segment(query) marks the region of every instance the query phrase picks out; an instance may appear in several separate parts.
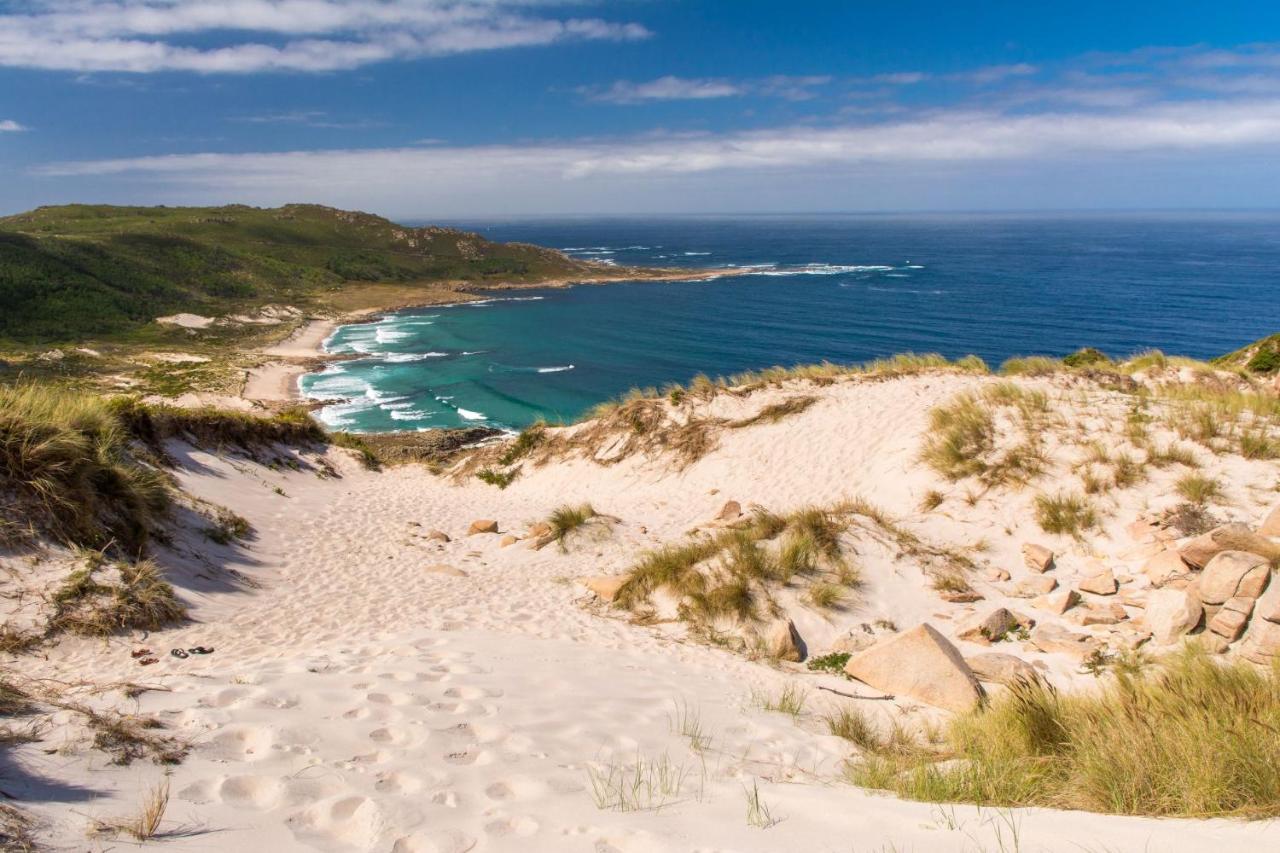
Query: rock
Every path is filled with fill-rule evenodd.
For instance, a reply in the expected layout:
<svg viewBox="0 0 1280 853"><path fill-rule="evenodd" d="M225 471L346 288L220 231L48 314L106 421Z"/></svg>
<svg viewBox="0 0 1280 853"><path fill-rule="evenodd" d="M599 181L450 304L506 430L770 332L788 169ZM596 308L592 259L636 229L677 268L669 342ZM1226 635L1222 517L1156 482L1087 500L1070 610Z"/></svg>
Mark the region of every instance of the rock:
<svg viewBox="0 0 1280 853"><path fill-rule="evenodd" d="M1208 623L1207 630L1222 637L1232 643L1242 635L1249 622L1248 616L1239 612L1223 608Z"/></svg>
<svg viewBox="0 0 1280 853"><path fill-rule="evenodd" d="M1258 533L1263 536L1270 537L1280 537L1280 504L1272 510L1259 528Z"/></svg>
<svg viewBox="0 0 1280 853"><path fill-rule="evenodd" d="M1226 638L1216 633L1206 631L1196 637L1196 641L1207 651L1212 654L1223 654L1229 650L1230 646L1230 641Z"/></svg>
<svg viewBox="0 0 1280 853"><path fill-rule="evenodd" d="M520 541L520 539L514 535L510 534L505 534L500 538L499 543L500 547L506 547Z"/></svg>
<svg viewBox="0 0 1280 853"><path fill-rule="evenodd" d="M854 653L862 651L876 644L880 638L873 626L864 622L861 626L851 629L832 643L831 651L843 653Z"/></svg>
<svg viewBox="0 0 1280 853"><path fill-rule="evenodd" d="M1223 604L1223 609L1243 614L1247 618L1251 616L1255 607L1256 599L1236 596L1230 599Z"/></svg>
<svg viewBox="0 0 1280 853"><path fill-rule="evenodd" d="M1220 604L1237 595L1257 599L1265 589L1270 577L1270 567L1267 560L1259 555L1242 551L1228 550L1219 553L1209 560L1199 579L1199 598L1206 604Z"/></svg>
<svg viewBox="0 0 1280 853"><path fill-rule="evenodd" d="M766 634L766 646L768 654L776 660L799 662L805 659L805 645L803 641L791 620L776 620Z"/></svg>
<svg viewBox="0 0 1280 853"><path fill-rule="evenodd" d="M1148 631L1139 631L1123 630L1112 633L1110 641L1114 647L1133 651L1151 640L1153 635Z"/></svg>
<svg viewBox="0 0 1280 853"><path fill-rule="evenodd" d="M1241 651L1246 658L1252 662L1262 664L1270 664L1280 657L1280 625L1266 620L1254 620L1245 641L1241 647Z"/></svg>
<svg viewBox="0 0 1280 853"><path fill-rule="evenodd" d="M1182 547L1179 552L1185 563L1196 569L1205 569L1212 558L1225 551L1242 551L1257 554L1269 560L1280 556L1280 547L1268 539L1253 532L1244 524L1235 523L1221 526L1192 540Z"/></svg>
<svg viewBox="0 0 1280 853"><path fill-rule="evenodd" d="M1032 598L1042 595L1046 595L1057 587L1057 581L1051 576L1033 576L1018 580L1008 592L1009 596L1023 598Z"/></svg>
<svg viewBox="0 0 1280 853"><path fill-rule="evenodd" d="M1187 589L1175 589L1167 588L1153 591L1148 598L1145 616L1145 620L1153 635L1155 642L1162 644L1173 643L1180 637L1194 629L1199 623L1203 615L1203 609L1201 601L1194 591Z"/></svg>
<svg viewBox="0 0 1280 853"><path fill-rule="evenodd" d="M1080 595L1071 588L1061 588L1047 595L1041 596L1033 600L1032 604L1036 607L1057 615L1061 615L1081 601Z"/></svg>
<svg viewBox="0 0 1280 853"><path fill-rule="evenodd" d="M1118 589L1118 583L1111 569L1106 569L1101 572L1091 575L1080 582L1078 586L1081 591L1103 596L1114 595Z"/></svg>
<svg viewBox="0 0 1280 853"><path fill-rule="evenodd" d="M1098 648L1098 641L1091 636L1070 631L1060 626L1047 624L1038 627L1031 635L1031 644L1045 653L1061 652L1083 657Z"/></svg>
<svg viewBox="0 0 1280 853"><path fill-rule="evenodd" d="M1083 626L1098 625L1113 625L1128 619L1128 615L1121 605L1114 603L1090 606L1073 611L1069 618L1075 623Z"/></svg>
<svg viewBox="0 0 1280 853"><path fill-rule="evenodd" d="M498 533L498 524L495 520L481 519L472 522L468 531L468 535L474 535L484 533Z"/></svg>
<svg viewBox="0 0 1280 853"><path fill-rule="evenodd" d="M1033 681L1039 678L1038 671L1030 664L1014 655L1002 653L984 653L965 658L966 662L978 680L983 682L1009 685L1018 681Z"/></svg>
<svg viewBox="0 0 1280 853"><path fill-rule="evenodd" d="M432 530L426 534L425 538L443 543L447 543L451 541L451 539L445 532L438 530Z"/></svg>
<svg viewBox="0 0 1280 853"><path fill-rule="evenodd" d="M590 576L579 579L579 582L605 602L612 603L626 580L626 576L621 575L617 576Z"/></svg>
<svg viewBox="0 0 1280 853"><path fill-rule="evenodd" d="M1138 518L1126 527L1126 531L1132 540L1142 544L1156 542L1168 538L1167 532L1151 520L1146 518Z"/></svg>
<svg viewBox="0 0 1280 853"><path fill-rule="evenodd" d="M962 640L966 640L986 645L1004 639L1009 632L1016 630L1019 626L1019 622L1010 611L1004 608L999 608L990 612L985 616L972 619L957 630L956 636Z"/></svg>
<svg viewBox="0 0 1280 853"><path fill-rule="evenodd" d="M741 517L742 513L741 505L737 501L729 500L722 507L713 520L718 522L727 523L736 521Z"/></svg>
<svg viewBox="0 0 1280 853"><path fill-rule="evenodd" d="M1026 567L1032 571L1042 574L1053 568L1055 556L1051 550L1039 544L1027 543L1022 546L1022 553Z"/></svg>
<svg viewBox="0 0 1280 853"><path fill-rule="evenodd" d="M467 577L468 573L462 570L446 564L435 564L426 567L424 571L428 573L440 574L458 577Z"/></svg>
<svg viewBox="0 0 1280 853"><path fill-rule="evenodd" d="M1167 549L1149 558L1143 567L1142 571L1153 586L1163 586L1173 579L1188 577L1189 569L1177 550Z"/></svg>
<svg viewBox="0 0 1280 853"><path fill-rule="evenodd" d="M996 567L990 567L984 573L986 579L993 582L999 582L1008 581L1011 576L1006 570Z"/></svg>
<svg viewBox="0 0 1280 853"><path fill-rule="evenodd" d="M847 674L875 688L892 694L905 696L927 704L957 712L969 711L981 700L982 692L976 678L956 647L934 628L926 623L885 640L851 658L844 669Z"/></svg>
<svg viewBox="0 0 1280 853"><path fill-rule="evenodd" d="M539 521L529 525L527 532L527 537L537 538L551 534L553 531L551 524L545 521Z"/></svg>
<svg viewBox="0 0 1280 853"><path fill-rule="evenodd" d="M1270 600L1266 600L1259 602L1258 615L1261 619L1274 623L1280 624L1280 595L1274 595L1269 597ZM1272 589L1280 589L1279 585Z"/></svg>

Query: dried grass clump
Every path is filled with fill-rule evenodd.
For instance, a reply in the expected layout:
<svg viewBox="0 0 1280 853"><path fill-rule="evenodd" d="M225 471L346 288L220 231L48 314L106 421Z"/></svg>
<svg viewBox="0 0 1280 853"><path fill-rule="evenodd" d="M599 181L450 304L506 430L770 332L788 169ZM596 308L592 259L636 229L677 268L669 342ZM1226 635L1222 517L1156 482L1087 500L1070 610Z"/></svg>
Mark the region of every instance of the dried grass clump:
<svg viewBox="0 0 1280 853"><path fill-rule="evenodd" d="M99 555L93 555L84 568L73 573L54 594L53 602L55 609L48 626L47 634L64 632L85 636L104 636L130 629L156 630L186 618L186 608L178 599L171 585L164 579L161 571L153 562L146 560L135 563L108 563ZM115 574L116 580L103 580L103 574Z"/></svg>
<svg viewBox="0 0 1280 853"><path fill-rule="evenodd" d="M1077 537L1098 525L1098 516L1095 508L1088 498L1078 495L1063 493L1052 495L1045 494L1037 495L1035 502L1036 517L1039 525L1046 533L1064 534Z"/></svg>
<svg viewBox="0 0 1280 853"><path fill-rule="evenodd" d="M997 806L1038 806L1119 814L1189 817L1276 818L1280 813L1280 670L1261 670L1242 662L1220 663L1190 644L1184 651L1153 666L1115 668L1109 682L1097 692L1063 695L1039 681L1017 683L986 707L959 718L947 730L943 749L912 748L894 756L879 752L855 764L852 776L861 785L895 791L899 796L934 802L967 802Z"/></svg>
<svg viewBox="0 0 1280 853"><path fill-rule="evenodd" d="M1175 490L1188 502L1198 505L1203 505L1222 498L1223 494L1221 483L1214 477L1195 473L1182 476L1175 484Z"/></svg>
<svg viewBox="0 0 1280 853"><path fill-rule="evenodd" d="M1000 382L981 391L960 394L950 402L931 411L929 429L921 454L922 460L945 478L952 482L975 476L989 488L1005 485L1024 485L1038 478L1047 468L1049 460L1040 437L1051 415L1047 398L1042 392L1024 389L1012 382ZM1000 421L1006 417L1012 419L1019 437L1017 442L1003 451L997 450Z"/></svg>
<svg viewBox="0 0 1280 853"><path fill-rule="evenodd" d="M789 398L780 402L768 405L750 417L729 422L727 426L734 429L748 427L762 423L772 424L792 415L802 413L818 402L818 397L803 395Z"/></svg>
<svg viewBox="0 0 1280 853"><path fill-rule="evenodd" d="M162 782L146 794L136 814L127 817L96 821L93 827L94 834L109 836L126 835L140 842L145 842L158 836L170 799L170 785L167 777Z"/></svg>

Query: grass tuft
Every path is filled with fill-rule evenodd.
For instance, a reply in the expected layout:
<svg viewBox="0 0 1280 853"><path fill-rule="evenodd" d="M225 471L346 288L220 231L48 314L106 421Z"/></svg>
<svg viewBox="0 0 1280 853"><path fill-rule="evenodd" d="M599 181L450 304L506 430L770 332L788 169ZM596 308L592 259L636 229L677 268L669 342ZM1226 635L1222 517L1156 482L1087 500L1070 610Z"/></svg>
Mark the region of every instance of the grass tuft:
<svg viewBox="0 0 1280 853"><path fill-rule="evenodd" d="M1092 503L1086 497L1065 493L1061 493L1052 496L1045 494L1036 495L1035 506L1037 521L1042 530L1048 533L1064 534L1076 537L1098 525L1098 515Z"/></svg>
<svg viewBox="0 0 1280 853"><path fill-rule="evenodd" d="M1192 473L1181 477L1175 484L1175 488L1179 495L1189 502L1196 505L1205 505L1223 496L1222 487L1219 481L1213 477L1196 473Z"/></svg>

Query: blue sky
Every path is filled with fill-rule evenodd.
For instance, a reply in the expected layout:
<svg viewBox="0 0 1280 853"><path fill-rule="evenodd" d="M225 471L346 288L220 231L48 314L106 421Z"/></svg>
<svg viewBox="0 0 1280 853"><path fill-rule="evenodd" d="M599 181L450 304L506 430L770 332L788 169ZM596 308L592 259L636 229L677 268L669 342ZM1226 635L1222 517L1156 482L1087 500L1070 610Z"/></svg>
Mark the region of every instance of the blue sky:
<svg viewBox="0 0 1280 853"><path fill-rule="evenodd" d="M587 3L522 0L0 0L0 213L70 201L131 203L318 202L413 218L585 213L1280 207L1280 2L1195 2L796 2L644 0Z"/></svg>

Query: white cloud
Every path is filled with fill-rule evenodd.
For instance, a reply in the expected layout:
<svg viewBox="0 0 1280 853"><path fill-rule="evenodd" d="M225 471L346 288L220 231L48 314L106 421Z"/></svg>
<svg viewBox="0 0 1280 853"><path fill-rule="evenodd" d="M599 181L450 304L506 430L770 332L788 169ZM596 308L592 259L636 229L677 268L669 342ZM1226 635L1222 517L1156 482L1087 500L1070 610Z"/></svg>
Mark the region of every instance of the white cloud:
<svg viewBox="0 0 1280 853"><path fill-rule="evenodd" d="M987 85L1003 81L1010 78L1030 76L1038 73L1040 69L1035 66L1024 63L995 65L958 73L950 75L955 79L964 81L979 85Z"/></svg>
<svg viewBox="0 0 1280 853"><path fill-rule="evenodd" d="M401 0L392 3L379 0L45 0L27 14L0 14L0 66L73 71L243 73L262 71L318 72L350 69L377 62L502 48L545 45L566 40L635 40L651 35L642 25L591 19L562 19L534 13L537 3L518 0ZM221 46L192 47L190 37L213 33L232 36Z"/></svg>
<svg viewBox="0 0 1280 853"><path fill-rule="evenodd" d="M643 82L619 80L606 87L580 87L577 91L590 100L618 104L632 104L650 101L701 100L743 96L753 94L799 101L814 97L813 88L830 83L832 78L826 75L798 76L776 75L765 78L732 81L718 78L683 78L670 75Z"/></svg>
<svg viewBox="0 0 1280 853"><path fill-rule="evenodd" d="M9 132L22 132L30 129L13 120L0 120L0 133Z"/></svg>

